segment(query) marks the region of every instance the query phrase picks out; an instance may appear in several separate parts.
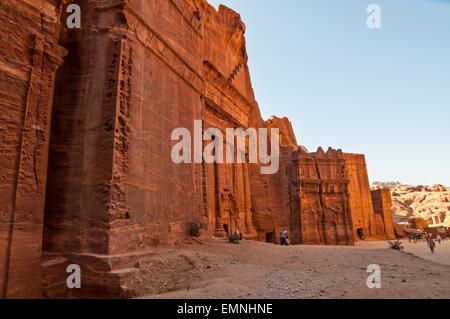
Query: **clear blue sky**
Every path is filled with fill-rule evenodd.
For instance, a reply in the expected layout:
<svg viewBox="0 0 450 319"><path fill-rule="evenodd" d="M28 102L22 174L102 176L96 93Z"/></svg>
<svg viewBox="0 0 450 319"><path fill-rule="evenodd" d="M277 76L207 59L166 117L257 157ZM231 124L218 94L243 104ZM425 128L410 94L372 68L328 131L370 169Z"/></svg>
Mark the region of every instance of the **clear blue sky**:
<svg viewBox="0 0 450 319"><path fill-rule="evenodd" d="M440 0L208 0L215 8L221 3L239 12L247 27L246 35L250 69L254 89L264 119L271 115L286 116L292 120L298 142L314 152L318 146L340 148L345 151L366 154L370 180L395 181L412 184L442 184L450 186L450 1ZM381 7L382 29L368 29L366 7L374 2Z"/></svg>

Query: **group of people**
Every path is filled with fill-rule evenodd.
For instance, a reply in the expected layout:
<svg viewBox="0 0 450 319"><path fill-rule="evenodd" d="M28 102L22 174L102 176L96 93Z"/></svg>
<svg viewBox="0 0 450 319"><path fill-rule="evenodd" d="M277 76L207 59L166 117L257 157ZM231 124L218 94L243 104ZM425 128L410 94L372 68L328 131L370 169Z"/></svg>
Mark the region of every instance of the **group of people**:
<svg viewBox="0 0 450 319"><path fill-rule="evenodd" d="M445 240L450 240L449 235L445 236L437 235L435 240L433 237L433 235L426 232L421 232L423 233L416 233L409 236L409 242L414 241L414 243L417 243L418 239L420 241L424 241L426 242L429 249L430 249L431 253L434 253L436 246L436 241L440 244Z"/></svg>
<svg viewBox="0 0 450 319"><path fill-rule="evenodd" d="M290 243L288 233L287 231L280 231L280 237L281 245L284 245L289 246Z"/></svg>

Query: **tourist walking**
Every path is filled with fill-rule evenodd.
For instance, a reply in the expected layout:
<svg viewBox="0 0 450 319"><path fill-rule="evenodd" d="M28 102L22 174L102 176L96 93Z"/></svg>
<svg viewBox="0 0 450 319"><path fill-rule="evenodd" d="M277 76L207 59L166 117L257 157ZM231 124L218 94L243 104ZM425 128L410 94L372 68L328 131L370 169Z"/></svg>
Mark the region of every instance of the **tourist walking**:
<svg viewBox="0 0 450 319"><path fill-rule="evenodd" d="M438 243L441 244L441 241L442 239L440 235L438 235L436 239L437 239Z"/></svg>
<svg viewBox="0 0 450 319"><path fill-rule="evenodd" d="M436 245L433 239L432 238L431 236L428 240L428 243L427 243L430 250L432 254L434 254L434 250Z"/></svg>

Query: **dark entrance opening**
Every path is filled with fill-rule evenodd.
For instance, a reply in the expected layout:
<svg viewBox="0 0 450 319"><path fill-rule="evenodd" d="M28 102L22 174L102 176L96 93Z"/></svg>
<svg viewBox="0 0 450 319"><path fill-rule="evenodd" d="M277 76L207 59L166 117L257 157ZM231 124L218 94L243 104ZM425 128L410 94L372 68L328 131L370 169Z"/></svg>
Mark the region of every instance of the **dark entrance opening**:
<svg viewBox="0 0 450 319"><path fill-rule="evenodd" d="M230 237L229 234L229 225L228 224L224 224L223 227L224 230L228 238Z"/></svg>
<svg viewBox="0 0 450 319"><path fill-rule="evenodd" d="M269 243L274 243L275 245L276 241L276 233L274 232L269 232L271 233L266 233L266 242Z"/></svg>
<svg viewBox="0 0 450 319"><path fill-rule="evenodd" d="M358 228L357 231L358 236L360 240L363 240L364 238L364 232L362 228Z"/></svg>

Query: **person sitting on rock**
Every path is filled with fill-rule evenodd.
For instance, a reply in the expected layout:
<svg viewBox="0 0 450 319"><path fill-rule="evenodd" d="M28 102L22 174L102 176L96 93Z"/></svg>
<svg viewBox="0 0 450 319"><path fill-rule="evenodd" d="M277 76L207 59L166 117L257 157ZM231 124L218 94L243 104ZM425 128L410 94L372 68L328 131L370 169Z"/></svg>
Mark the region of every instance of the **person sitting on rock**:
<svg viewBox="0 0 450 319"><path fill-rule="evenodd" d="M243 239L242 234L243 233L240 233L238 228L236 228L235 236L236 234L240 241L241 240Z"/></svg>

